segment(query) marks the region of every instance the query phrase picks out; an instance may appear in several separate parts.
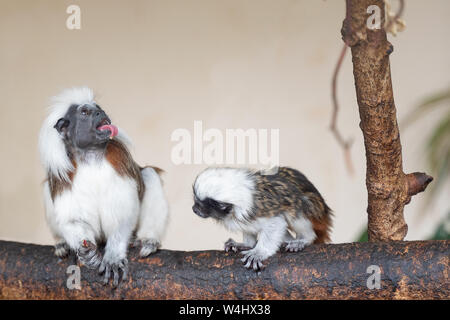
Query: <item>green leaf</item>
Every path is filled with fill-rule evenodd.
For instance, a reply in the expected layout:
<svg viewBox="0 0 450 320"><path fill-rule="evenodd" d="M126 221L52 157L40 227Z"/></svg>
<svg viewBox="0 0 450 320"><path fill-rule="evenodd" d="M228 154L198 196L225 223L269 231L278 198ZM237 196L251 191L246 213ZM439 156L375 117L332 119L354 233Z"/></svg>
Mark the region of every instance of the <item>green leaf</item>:
<svg viewBox="0 0 450 320"><path fill-rule="evenodd" d="M401 123L401 127L406 127L418 119L420 115L421 115L425 112L430 110L436 107L442 106L442 102L448 101L450 102L450 88L443 91L433 95L427 98L423 101L408 115L406 117ZM448 104L450 107L450 103Z"/></svg>
<svg viewBox="0 0 450 320"><path fill-rule="evenodd" d="M443 219L443 220L438 226L429 240L450 240L449 226L450 222L450 212L449 212L446 218Z"/></svg>
<svg viewBox="0 0 450 320"><path fill-rule="evenodd" d="M368 242L368 232L366 227L361 233L357 240L355 241L358 242Z"/></svg>

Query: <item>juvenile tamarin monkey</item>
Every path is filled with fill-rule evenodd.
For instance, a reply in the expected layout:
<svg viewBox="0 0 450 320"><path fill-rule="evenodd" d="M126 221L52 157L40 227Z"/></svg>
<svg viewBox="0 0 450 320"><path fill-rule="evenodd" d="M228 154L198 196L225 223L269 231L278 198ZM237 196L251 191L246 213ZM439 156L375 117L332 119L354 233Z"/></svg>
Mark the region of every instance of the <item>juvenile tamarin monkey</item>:
<svg viewBox="0 0 450 320"><path fill-rule="evenodd" d="M121 130L114 126L104 110L96 103L92 90L86 87L67 89L53 99L53 103L40 131L39 146L41 159L47 174L47 178L44 184L44 193L47 222L56 241L55 254L60 257L66 256L70 250L74 251L82 263L90 268L99 268L99 272L104 274L104 282L108 283L112 274L113 286L117 286L122 271L122 279L126 279L128 270L127 249L133 233L137 239L136 243L141 245L140 256L145 257L157 250L166 226L168 214L168 206L159 176L159 169L151 167L140 167L133 159L127 147L129 141ZM99 253L98 244L105 244L104 254Z"/></svg>
<svg viewBox="0 0 450 320"><path fill-rule="evenodd" d="M232 231L242 231L244 243L238 243L230 238L225 244L225 251L242 251L244 256L242 260L246 268L260 270L263 266L263 261L277 252L281 246L285 246L286 251L298 251L313 243L324 243L330 240L329 234L331 227L331 211L318 191L310 181L301 173L294 169L286 167L280 167L278 173L267 175L260 171L238 168L208 168L198 175L193 185L194 201L193 211L202 218L211 217L221 223L228 229ZM290 232L296 234L294 239Z"/></svg>

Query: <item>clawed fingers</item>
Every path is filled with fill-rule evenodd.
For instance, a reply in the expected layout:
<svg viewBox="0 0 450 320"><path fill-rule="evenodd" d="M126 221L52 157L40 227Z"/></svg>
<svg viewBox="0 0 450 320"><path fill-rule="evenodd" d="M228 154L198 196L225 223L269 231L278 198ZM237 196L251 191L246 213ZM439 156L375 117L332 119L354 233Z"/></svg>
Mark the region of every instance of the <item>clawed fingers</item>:
<svg viewBox="0 0 450 320"><path fill-rule="evenodd" d="M230 252L231 251L236 253L238 251L237 246L233 245L226 245L225 247L225 251L228 252Z"/></svg>
<svg viewBox="0 0 450 320"><path fill-rule="evenodd" d="M112 274L112 284L115 289L119 284L120 276L120 272L122 272L122 280L126 280L128 276L128 262L125 258L118 263L114 263L102 262L99 269L99 274L100 274L104 273L103 284L106 285L108 284Z"/></svg>
<svg viewBox="0 0 450 320"><path fill-rule="evenodd" d="M298 252L304 249L305 245L305 242L301 240L292 240L288 242L287 242L284 249L285 249L286 252Z"/></svg>
<svg viewBox="0 0 450 320"><path fill-rule="evenodd" d="M157 240L153 239L146 239L140 241L141 245L140 256L142 258L144 258L157 251L160 246L160 244Z"/></svg>
<svg viewBox="0 0 450 320"><path fill-rule="evenodd" d="M288 246L285 247L285 251L288 252L298 252L299 250L299 248L297 247L292 247L288 245Z"/></svg>
<svg viewBox="0 0 450 320"><path fill-rule="evenodd" d="M84 240L81 246L78 248L77 253L78 258L82 264L91 269L95 269L96 268L100 265L101 261L101 256L97 249L97 246L91 242L86 240Z"/></svg>
<svg viewBox="0 0 450 320"><path fill-rule="evenodd" d="M264 264L262 263L263 259L250 250L249 251L245 251L243 252L244 256L241 260L244 264L245 268L249 269L253 269L254 271L258 271L263 269L264 268Z"/></svg>
<svg viewBox="0 0 450 320"><path fill-rule="evenodd" d="M65 258L69 255L70 251L70 249L66 242L62 242L55 245L55 255L60 258Z"/></svg>
<svg viewBox="0 0 450 320"><path fill-rule="evenodd" d="M121 262L119 265L119 267L122 271L122 281L127 280L128 276L128 269L127 265Z"/></svg>
<svg viewBox="0 0 450 320"><path fill-rule="evenodd" d="M113 287L117 287L119 282L119 269L118 265L114 265L112 266L113 276Z"/></svg>
<svg viewBox="0 0 450 320"><path fill-rule="evenodd" d="M232 239L230 237L225 243L224 247L226 252L231 252L229 251L237 252L237 246L236 242Z"/></svg>
<svg viewBox="0 0 450 320"><path fill-rule="evenodd" d="M103 261L100 265L98 272L99 270L99 274L103 274L104 273L106 268L106 265Z"/></svg>
<svg viewBox="0 0 450 320"><path fill-rule="evenodd" d="M104 285L108 284L110 277L111 269L109 265L106 265L105 267L103 283Z"/></svg>

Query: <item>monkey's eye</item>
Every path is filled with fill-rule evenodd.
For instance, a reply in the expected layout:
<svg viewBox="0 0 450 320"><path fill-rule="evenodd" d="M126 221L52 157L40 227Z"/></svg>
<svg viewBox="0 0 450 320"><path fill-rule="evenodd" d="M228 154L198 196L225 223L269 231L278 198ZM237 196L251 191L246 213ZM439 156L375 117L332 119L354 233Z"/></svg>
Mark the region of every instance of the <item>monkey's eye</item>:
<svg viewBox="0 0 450 320"><path fill-rule="evenodd" d="M82 108L80 111L81 115L85 115L84 116L88 114L88 110L86 108Z"/></svg>
<svg viewBox="0 0 450 320"><path fill-rule="evenodd" d="M224 203L220 203L219 205L219 209L222 211L227 213L231 211L232 207L232 205L230 204Z"/></svg>

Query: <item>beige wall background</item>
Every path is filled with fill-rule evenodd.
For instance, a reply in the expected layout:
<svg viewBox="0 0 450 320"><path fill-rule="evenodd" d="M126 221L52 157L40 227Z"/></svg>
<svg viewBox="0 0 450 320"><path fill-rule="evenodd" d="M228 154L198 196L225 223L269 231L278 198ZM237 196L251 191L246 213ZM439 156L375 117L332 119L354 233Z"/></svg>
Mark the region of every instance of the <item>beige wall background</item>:
<svg viewBox="0 0 450 320"><path fill-rule="evenodd" d="M172 146L170 135L177 128L193 129L194 120L202 120L205 129L250 128L280 129L280 162L302 170L316 185L335 212L333 242L354 241L366 222L365 156L359 123L350 56L346 56L339 82L339 96L342 107L339 117L339 125L345 137L353 137L355 142L351 151L355 169L354 177L347 174L341 150L328 130L331 113L330 86L332 72L342 45L340 30L345 11L344 1L290 0L216 0L112 1L0 0L0 147L2 151L0 170L0 239L49 244L53 241L45 222L41 192L44 173L39 162L37 148L38 133L50 97L69 86L88 85L96 91L98 101L116 123L125 129L134 142L133 154L139 163L156 165L166 170L164 181L171 208L170 224L163 244L165 248L184 250L219 249L230 234L210 220L203 220L192 213L191 185L196 175L205 165L174 165L170 157ZM391 60L394 90L400 120L425 96L450 86L449 0L408 0L404 14L408 29L391 40L395 48ZM416 196L404 212L410 227L407 239L425 239L432 231L435 223L449 211L448 184L436 202L424 210L424 194ZM435 112L401 133L405 171L426 171L424 145L432 126L442 113ZM66 9L71 3L81 6L81 30L68 30Z"/></svg>

